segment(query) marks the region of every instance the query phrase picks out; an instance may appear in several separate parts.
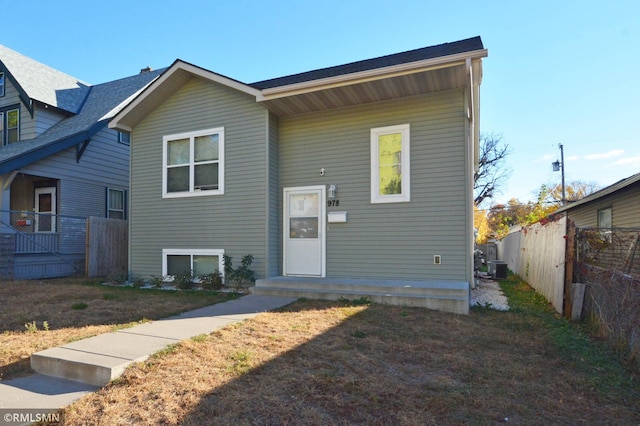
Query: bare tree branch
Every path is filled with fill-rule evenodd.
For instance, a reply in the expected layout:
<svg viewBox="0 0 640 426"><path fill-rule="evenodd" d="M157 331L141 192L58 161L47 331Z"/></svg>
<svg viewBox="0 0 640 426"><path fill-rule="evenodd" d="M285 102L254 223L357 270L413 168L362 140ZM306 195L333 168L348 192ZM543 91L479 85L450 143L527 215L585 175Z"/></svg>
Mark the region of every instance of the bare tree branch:
<svg viewBox="0 0 640 426"><path fill-rule="evenodd" d="M474 176L474 203L477 205L481 204L484 200L493 198L498 193L500 188L508 177L511 171L504 165L506 156L510 153L509 146L502 141L502 135L492 134L481 134L480 139L480 145L478 170Z"/></svg>

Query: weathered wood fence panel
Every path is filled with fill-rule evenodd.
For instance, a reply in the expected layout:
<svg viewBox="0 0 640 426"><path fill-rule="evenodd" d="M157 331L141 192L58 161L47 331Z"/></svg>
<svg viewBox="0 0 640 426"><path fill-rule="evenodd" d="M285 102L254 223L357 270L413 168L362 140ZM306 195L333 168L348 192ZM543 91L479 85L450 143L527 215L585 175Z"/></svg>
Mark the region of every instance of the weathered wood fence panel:
<svg viewBox="0 0 640 426"><path fill-rule="evenodd" d="M566 217L561 217L556 220L543 224L539 223L513 230L509 235L498 243L498 254L508 265L509 269L526 281L541 294L547 298L559 313L563 313L563 307L565 280Z"/></svg>
<svg viewBox="0 0 640 426"><path fill-rule="evenodd" d="M124 220L95 217L90 217L87 219L86 246L86 273L88 277L94 277L107 276L115 274L126 274L128 267L128 222Z"/></svg>

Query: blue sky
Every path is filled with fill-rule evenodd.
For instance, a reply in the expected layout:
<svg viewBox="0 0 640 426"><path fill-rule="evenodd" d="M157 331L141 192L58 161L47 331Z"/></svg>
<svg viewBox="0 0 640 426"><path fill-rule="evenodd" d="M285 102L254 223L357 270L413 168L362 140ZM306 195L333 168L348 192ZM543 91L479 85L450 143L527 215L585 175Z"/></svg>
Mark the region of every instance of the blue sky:
<svg viewBox="0 0 640 426"><path fill-rule="evenodd" d="M481 35L490 56L483 61L484 77L481 92L481 132L500 134L512 150L507 160L512 176L495 201L503 202L513 197L523 201L532 200L542 184L559 182L561 173L552 171L551 163L559 158L558 143L564 146L566 180L594 181L604 187L640 171L640 139L637 125L640 121L640 2L636 0L610 1L513 1L509 0L465 1L370 1L326 0L322 2L228 1L113 0L104 2L82 0L14 2L0 1L10 12L0 27L0 44L90 83L99 83L131 75L150 65L153 69L167 66L178 58L247 83Z"/></svg>

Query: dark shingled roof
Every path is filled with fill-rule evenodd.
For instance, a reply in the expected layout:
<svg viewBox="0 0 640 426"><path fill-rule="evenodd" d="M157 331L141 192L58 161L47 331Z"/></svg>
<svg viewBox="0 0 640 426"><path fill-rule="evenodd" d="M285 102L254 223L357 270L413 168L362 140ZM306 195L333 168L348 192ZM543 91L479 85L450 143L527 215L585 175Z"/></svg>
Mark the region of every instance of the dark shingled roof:
<svg viewBox="0 0 640 426"><path fill-rule="evenodd" d="M320 69L302 73L261 81L249 85L261 90L338 76L392 66L407 63L419 61L479 50L483 50L484 48L481 38L478 36L472 38L408 51L360 61L342 65Z"/></svg>

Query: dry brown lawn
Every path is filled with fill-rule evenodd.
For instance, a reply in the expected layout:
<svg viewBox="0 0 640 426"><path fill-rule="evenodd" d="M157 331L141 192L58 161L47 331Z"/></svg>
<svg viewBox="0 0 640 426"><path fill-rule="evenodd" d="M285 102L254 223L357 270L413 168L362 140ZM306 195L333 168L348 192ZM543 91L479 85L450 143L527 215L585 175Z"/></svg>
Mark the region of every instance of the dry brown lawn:
<svg viewBox="0 0 640 426"><path fill-rule="evenodd" d="M229 295L194 291L182 292L114 287L99 285L97 281L89 284L86 279L58 279L51 280L0 282L0 380L4 380L33 372L29 366L29 357L31 353L128 326L138 322L166 317L177 313L227 300Z"/></svg>
<svg viewBox="0 0 640 426"><path fill-rule="evenodd" d="M517 281L506 282L515 309L508 313L476 308L468 317L420 309L336 302L300 301L282 309L176 345L127 370L123 377L65 409L66 423L74 425L158 424L169 425L307 425L348 424L367 425L548 424L638 424L640 420L640 391L637 377L615 357L589 340L578 328L553 314L529 287Z"/></svg>

